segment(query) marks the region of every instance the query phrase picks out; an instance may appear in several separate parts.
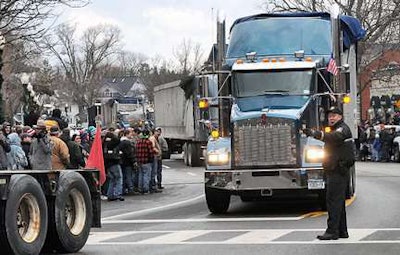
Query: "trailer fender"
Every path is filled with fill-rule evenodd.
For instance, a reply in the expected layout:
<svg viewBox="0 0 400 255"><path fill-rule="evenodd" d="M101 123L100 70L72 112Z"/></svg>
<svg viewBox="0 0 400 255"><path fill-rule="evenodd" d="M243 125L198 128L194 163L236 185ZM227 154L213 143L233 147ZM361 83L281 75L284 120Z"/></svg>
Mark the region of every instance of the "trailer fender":
<svg viewBox="0 0 400 255"><path fill-rule="evenodd" d="M48 224L48 216L46 199L40 185L36 179L29 175L21 174L11 176L8 191L8 199L0 203L1 216L0 223L0 245L2 254L16 254L20 255L31 254L39 254L45 242Z"/></svg>
<svg viewBox="0 0 400 255"><path fill-rule="evenodd" d="M49 229L46 244L46 249L50 248L57 251L73 253L79 251L85 244L88 238L92 222L92 209L90 191L84 178L78 172L65 170L60 173L55 199L49 202Z"/></svg>

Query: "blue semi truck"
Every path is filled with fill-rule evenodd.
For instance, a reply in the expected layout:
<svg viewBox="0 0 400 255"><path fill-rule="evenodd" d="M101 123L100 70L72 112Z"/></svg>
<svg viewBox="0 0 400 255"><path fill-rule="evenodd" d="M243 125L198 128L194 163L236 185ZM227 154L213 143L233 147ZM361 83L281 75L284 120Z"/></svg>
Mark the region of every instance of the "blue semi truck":
<svg viewBox="0 0 400 255"><path fill-rule="evenodd" d="M305 195L314 197L320 200L322 207L325 203L325 178L322 166L324 142L305 136L300 130L307 128L323 129L328 125L325 110L334 105L343 109L345 122L351 127L353 136L357 135L357 41L361 40L365 33L357 19L347 16L334 16L327 13L280 13L278 14L262 14L241 18L235 21L230 30L230 40L220 74L219 93L218 97L204 97L199 100L204 114L213 109L219 109L218 119L214 120L207 145L205 179L205 192L208 208L213 213L225 213L229 207L231 195L238 195L244 201ZM355 193L355 171L354 166L349 174L348 198Z"/></svg>

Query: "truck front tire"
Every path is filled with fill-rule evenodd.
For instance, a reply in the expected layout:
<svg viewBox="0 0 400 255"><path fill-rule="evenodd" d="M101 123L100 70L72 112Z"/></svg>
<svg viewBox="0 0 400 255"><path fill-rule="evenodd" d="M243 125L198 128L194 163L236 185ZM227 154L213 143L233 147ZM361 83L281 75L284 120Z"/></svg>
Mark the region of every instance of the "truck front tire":
<svg viewBox="0 0 400 255"><path fill-rule="evenodd" d="M92 222L92 209L90 192L86 182L82 175L77 172L67 170L60 173L55 199L52 200L49 205L49 230L46 243L46 248L58 251L71 253L79 251L85 244L88 238Z"/></svg>
<svg viewBox="0 0 400 255"><path fill-rule="evenodd" d="M220 190L206 187L205 190L205 195L208 208L211 213L216 214L222 214L226 213L229 207L230 203L230 194L224 190Z"/></svg>
<svg viewBox="0 0 400 255"><path fill-rule="evenodd" d="M17 254L21 255L28 254L39 254L45 242L48 224L47 205L45 196L39 183L31 175L19 174L11 176L8 192L8 197L6 201L1 201L0 213L2 216L0 222L0 245L2 254Z"/></svg>

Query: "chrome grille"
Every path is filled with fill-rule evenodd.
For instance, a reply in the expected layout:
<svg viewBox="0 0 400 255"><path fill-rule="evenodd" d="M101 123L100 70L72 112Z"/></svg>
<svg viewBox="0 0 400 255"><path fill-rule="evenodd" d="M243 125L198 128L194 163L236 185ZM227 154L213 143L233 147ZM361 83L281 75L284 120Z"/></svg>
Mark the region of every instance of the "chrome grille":
<svg viewBox="0 0 400 255"><path fill-rule="evenodd" d="M296 144L294 128L294 121L283 119L280 122L279 119L275 119L272 123L261 124L251 120L239 122L235 124L234 133L235 165L241 167L249 167L253 166L260 167L271 167L275 166L280 167L291 166L296 164Z"/></svg>

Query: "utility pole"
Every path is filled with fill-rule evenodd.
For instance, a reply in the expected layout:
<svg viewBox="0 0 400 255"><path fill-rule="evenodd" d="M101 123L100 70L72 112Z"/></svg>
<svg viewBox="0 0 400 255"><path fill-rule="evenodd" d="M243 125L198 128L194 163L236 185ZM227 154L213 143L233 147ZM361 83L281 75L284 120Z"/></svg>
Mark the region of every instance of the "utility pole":
<svg viewBox="0 0 400 255"><path fill-rule="evenodd" d="M3 35L0 32L0 123L3 123L4 121L4 102L3 98L2 89L3 82L4 80L1 72L3 65L3 51L5 43L5 39Z"/></svg>

